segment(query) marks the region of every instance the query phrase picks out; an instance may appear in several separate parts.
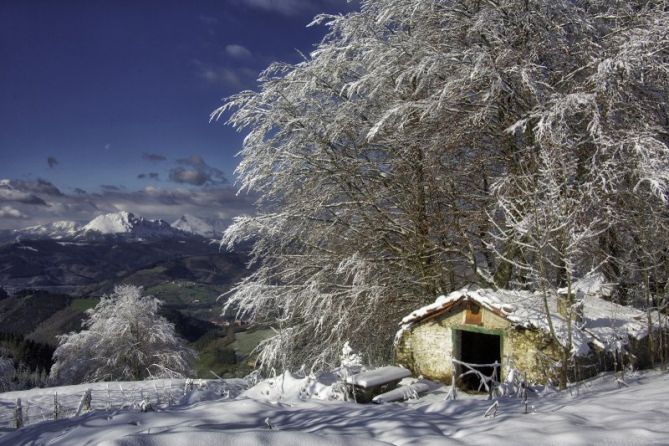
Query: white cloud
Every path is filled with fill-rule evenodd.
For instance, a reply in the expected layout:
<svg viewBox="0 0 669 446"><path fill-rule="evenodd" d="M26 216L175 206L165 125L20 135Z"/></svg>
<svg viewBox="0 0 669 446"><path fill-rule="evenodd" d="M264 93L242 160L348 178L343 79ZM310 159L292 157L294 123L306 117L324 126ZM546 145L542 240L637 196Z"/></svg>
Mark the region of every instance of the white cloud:
<svg viewBox="0 0 669 446"><path fill-rule="evenodd" d="M10 201L28 204L38 204L45 205L44 201L35 195L28 192L13 189L5 188L0 188L0 201Z"/></svg>
<svg viewBox="0 0 669 446"><path fill-rule="evenodd" d="M48 204L33 192L42 193L49 195L58 195L59 191L55 187L51 188L51 184L40 179L36 181L31 181L13 180L5 179L0 182L0 202L10 202L45 206Z"/></svg>
<svg viewBox="0 0 669 446"><path fill-rule="evenodd" d="M237 59L251 59L253 56L252 52L247 48L241 45L237 44L230 44L225 46L225 53L230 56Z"/></svg>
<svg viewBox="0 0 669 446"><path fill-rule="evenodd" d="M8 206L4 206L0 208L0 218L19 219L25 219L29 218L27 215L12 207Z"/></svg>
<svg viewBox="0 0 669 446"><path fill-rule="evenodd" d="M10 183L19 194L41 189L33 195L40 201L26 200L22 201L8 200L0 196L0 229L13 229L60 220L70 220L86 222L103 213L126 210L148 218L160 218L172 221L187 213L203 218L221 219L228 222L235 216L253 213L253 197L242 195L238 196L235 189L229 185L213 184L202 187L180 187L174 188L150 186L140 190L130 191L123 189L103 189L101 193L88 193L80 189L71 194L53 193L54 185L42 180L41 183L10 180L4 182L0 180L0 191ZM185 165L192 165L208 167L198 156L182 160ZM48 201L48 205L41 204L43 199Z"/></svg>

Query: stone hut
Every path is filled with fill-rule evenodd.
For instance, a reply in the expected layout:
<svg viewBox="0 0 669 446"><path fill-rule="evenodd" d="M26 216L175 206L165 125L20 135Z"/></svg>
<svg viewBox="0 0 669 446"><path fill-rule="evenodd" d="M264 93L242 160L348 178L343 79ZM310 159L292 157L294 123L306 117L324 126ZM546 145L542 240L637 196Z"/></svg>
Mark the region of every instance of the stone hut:
<svg viewBox="0 0 669 446"><path fill-rule="evenodd" d="M463 372L463 367L452 360L473 364L491 364L497 362L501 365L499 379L503 381L511 369L519 370L532 383L545 383L556 375L555 365L559 359L559 346L550 334L542 296L534 292L464 288L436 299L434 303L414 311L402 320L401 327L396 337L396 362L412 370L415 375L450 384L454 373L458 376ZM647 344L640 341L648 335L647 314L637 309L616 304L601 298L601 290L581 289L575 286L579 299L578 321L572 325L572 339L574 355L579 363L594 371L601 369L607 352L613 352L622 345L641 350L637 358L641 358ZM559 297L553 296L548 299L554 327L559 339L566 339L568 325L565 318L558 314ZM470 374L472 380L457 383L462 387L475 389L478 385L478 378ZM489 377L492 373L492 367L479 367L480 371Z"/></svg>

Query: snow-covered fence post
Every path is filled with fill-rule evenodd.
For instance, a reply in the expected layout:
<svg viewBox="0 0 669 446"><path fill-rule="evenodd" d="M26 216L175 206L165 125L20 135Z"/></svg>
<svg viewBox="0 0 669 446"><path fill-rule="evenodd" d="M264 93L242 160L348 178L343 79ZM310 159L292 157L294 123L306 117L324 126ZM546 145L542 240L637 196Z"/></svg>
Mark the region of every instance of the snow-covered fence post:
<svg viewBox="0 0 669 446"><path fill-rule="evenodd" d="M500 365L498 361L493 362L493 371L492 375L490 379L488 390L488 400L492 400L493 396L493 391L495 387L495 384L498 380L498 369Z"/></svg>
<svg viewBox="0 0 669 446"><path fill-rule="evenodd" d="M193 379L189 378L187 378L184 387L184 395L192 391L193 389Z"/></svg>
<svg viewBox="0 0 669 446"><path fill-rule="evenodd" d="M80 401L76 412L76 416L79 416L82 412L83 411L90 411L91 407L91 402L92 398L91 393L91 389L87 389L83 395Z"/></svg>
<svg viewBox="0 0 669 446"><path fill-rule="evenodd" d="M141 412L146 412L153 411L154 409L150 401L144 396L144 392L142 388L140 388L140 401L138 405L138 409L139 408Z"/></svg>
<svg viewBox="0 0 669 446"><path fill-rule="evenodd" d="M20 398L17 398L16 403L14 414L14 422L16 429L18 429L22 428L24 424L23 415L22 403Z"/></svg>
<svg viewBox="0 0 669 446"><path fill-rule="evenodd" d="M25 407L23 411L23 418L22 416L24 426L30 424L30 413L29 415L30 409L30 400L26 401Z"/></svg>
<svg viewBox="0 0 669 446"><path fill-rule="evenodd" d="M111 411L112 405L111 393L109 383L107 383L106 387L108 400L107 401L107 409Z"/></svg>
<svg viewBox="0 0 669 446"><path fill-rule="evenodd" d="M167 388L167 401L168 407L173 405L174 403L174 399L172 393L172 388L173 384L171 380L169 383L169 385Z"/></svg>
<svg viewBox="0 0 669 446"><path fill-rule="evenodd" d="M446 400L451 399L455 401L457 397L456 392L456 383L458 378L456 362L452 361L452 365L453 369L452 376L451 388L448 393L446 397Z"/></svg>
<svg viewBox="0 0 669 446"><path fill-rule="evenodd" d="M54 395L53 417L54 420L58 420L60 415L60 405L59 405L57 392L55 392Z"/></svg>
<svg viewBox="0 0 669 446"><path fill-rule="evenodd" d="M156 401L156 407L158 407L161 403L161 401L159 391L156 383L154 380L153 385L155 393Z"/></svg>
<svg viewBox="0 0 669 446"><path fill-rule="evenodd" d="M496 378L497 372L497 368L498 364L496 360L493 366L493 373L490 379L490 381L488 387L488 400L492 400L493 396L493 384Z"/></svg>

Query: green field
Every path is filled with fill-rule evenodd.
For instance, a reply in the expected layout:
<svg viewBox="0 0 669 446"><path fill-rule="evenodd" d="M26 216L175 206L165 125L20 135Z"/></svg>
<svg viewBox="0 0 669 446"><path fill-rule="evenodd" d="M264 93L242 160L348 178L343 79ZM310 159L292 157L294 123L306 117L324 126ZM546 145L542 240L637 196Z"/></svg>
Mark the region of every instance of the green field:
<svg viewBox="0 0 669 446"><path fill-rule="evenodd" d="M164 282L157 285L146 288L146 292L158 298L167 304L210 304L215 303L218 297L223 291L221 287L199 284L188 282Z"/></svg>
<svg viewBox="0 0 669 446"><path fill-rule="evenodd" d="M236 334L234 342L229 346L232 348L238 353L246 357L249 356L256 347L261 341L270 337L274 334L274 331L270 329L258 328L239 333Z"/></svg>
<svg viewBox="0 0 669 446"><path fill-rule="evenodd" d="M273 334L272 330L261 328L236 333L234 340L223 331L206 335L193 344L200 354L196 364L196 376L203 378L212 378L211 371L222 377L243 377L253 370L253 361L251 354L259 342Z"/></svg>
<svg viewBox="0 0 669 446"><path fill-rule="evenodd" d="M91 308L95 307L99 301L98 299L94 298L76 298L71 301L70 307L74 310L78 311L83 312Z"/></svg>

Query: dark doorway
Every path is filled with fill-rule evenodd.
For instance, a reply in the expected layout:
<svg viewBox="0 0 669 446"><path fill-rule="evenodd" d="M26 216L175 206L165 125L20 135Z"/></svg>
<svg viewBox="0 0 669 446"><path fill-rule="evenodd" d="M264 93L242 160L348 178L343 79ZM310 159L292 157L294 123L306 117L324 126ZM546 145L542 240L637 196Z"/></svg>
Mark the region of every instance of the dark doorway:
<svg viewBox="0 0 669 446"><path fill-rule="evenodd" d="M499 335L481 333L472 331L458 330L456 334L457 351L459 355L458 360L472 364L491 364L495 362L501 363L501 340ZM459 386L465 390L478 390L480 385L480 378L474 374L469 374L458 381ZM491 376L494 369L493 367L476 367L476 369L486 376ZM458 366L456 370L459 375L466 372L469 368L462 366Z"/></svg>

